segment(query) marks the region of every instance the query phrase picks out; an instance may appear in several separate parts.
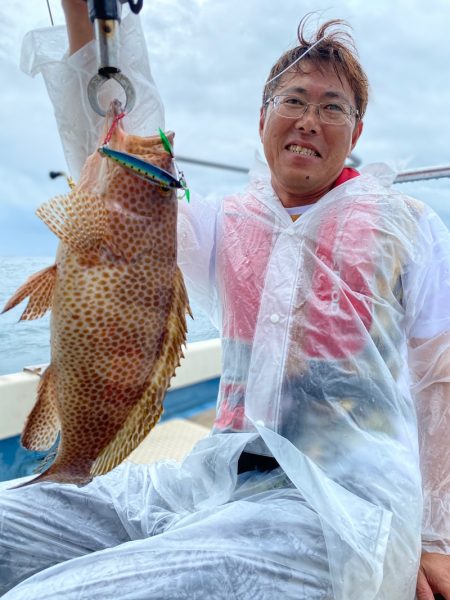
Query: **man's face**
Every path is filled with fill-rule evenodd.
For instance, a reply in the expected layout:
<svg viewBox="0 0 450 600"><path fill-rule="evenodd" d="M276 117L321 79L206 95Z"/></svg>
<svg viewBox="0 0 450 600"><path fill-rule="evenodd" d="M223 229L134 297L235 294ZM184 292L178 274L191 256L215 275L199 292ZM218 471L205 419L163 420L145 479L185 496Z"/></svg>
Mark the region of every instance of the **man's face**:
<svg viewBox="0 0 450 600"><path fill-rule="evenodd" d="M314 202L327 192L340 174L346 159L355 145L362 131L362 123L358 122L355 128L355 116L350 117L343 125L321 123L316 106L310 106L305 115L297 119L286 118L276 113L272 102L265 108L261 109L260 122L260 136L271 172L273 188L285 206L295 206ZM355 107L355 98L349 84L344 78L339 79L331 66L326 66L321 72L305 62L302 73L289 73L282 76L280 84L274 95L294 94L308 102L317 103L337 101L346 103ZM315 151L305 154L300 153L303 147Z"/></svg>

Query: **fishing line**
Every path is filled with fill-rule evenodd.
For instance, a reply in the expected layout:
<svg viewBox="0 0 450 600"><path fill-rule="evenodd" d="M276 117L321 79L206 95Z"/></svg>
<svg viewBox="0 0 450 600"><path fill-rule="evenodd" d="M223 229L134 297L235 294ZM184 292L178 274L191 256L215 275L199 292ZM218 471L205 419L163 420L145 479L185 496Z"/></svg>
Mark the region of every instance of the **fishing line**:
<svg viewBox="0 0 450 600"><path fill-rule="evenodd" d="M282 71L266 82L265 86L269 85L269 84L275 80L283 74L290 69L299 61L303 58L316 46L321 42L323 41L324 37L322 37L318 40L304 52L295 60L291 63Z"/></svg>
<svg viewBox="0 0 450 600"><path fill-rule="evenodd" d="M54 25L54 23L50 6L49 1L50 0L46 0L49 13L51 24L53 27Z"/></svg>
<svg viewBox="0 0 450 600"><path fill-rule="evenodd" d="M107 145L111 139L115 129L117 126L120 120L124 117L126 113L125 112L121 112L121 113L115 116L111 126L107 134L103 143L103 145Z"/></svg>

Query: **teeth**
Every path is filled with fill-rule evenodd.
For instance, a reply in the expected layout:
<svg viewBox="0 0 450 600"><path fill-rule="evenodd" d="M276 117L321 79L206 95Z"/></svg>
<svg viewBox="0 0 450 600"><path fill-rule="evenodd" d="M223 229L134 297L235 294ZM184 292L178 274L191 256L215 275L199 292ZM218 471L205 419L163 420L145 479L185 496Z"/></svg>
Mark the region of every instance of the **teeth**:
<svg viewBox="0 0 450 600"><path fill-rule="evenodd" d="M295 153L304 155L309 156L319 156L318 153L311 149L303 147L296 145L289 145L288 150Z"/></svg>

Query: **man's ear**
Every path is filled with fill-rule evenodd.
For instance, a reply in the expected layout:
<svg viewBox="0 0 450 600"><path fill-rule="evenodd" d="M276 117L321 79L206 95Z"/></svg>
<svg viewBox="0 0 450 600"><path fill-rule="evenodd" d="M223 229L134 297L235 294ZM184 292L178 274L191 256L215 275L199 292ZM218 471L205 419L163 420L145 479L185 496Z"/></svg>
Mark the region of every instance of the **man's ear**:
<svg viewBox="0 0 450 600"><path fill-rule="evenodd" d="M353 150L363 130L363 123L362 121L358 121L356 125L352 134L352 140L350 152Z"/></svg>
<svg viewBox="0 0 450 600"><path fill-rule="evenodd" d="M266 107L262 106L260 110L259 127L259 132L261 143L263 140L263 134L265 122L266 114Z"/></svg>

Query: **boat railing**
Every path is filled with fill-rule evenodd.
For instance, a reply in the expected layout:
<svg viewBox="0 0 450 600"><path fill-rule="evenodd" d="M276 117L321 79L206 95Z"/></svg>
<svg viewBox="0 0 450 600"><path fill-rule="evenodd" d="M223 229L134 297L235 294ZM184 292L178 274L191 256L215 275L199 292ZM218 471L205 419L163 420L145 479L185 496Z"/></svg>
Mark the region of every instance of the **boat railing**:
<svg viewBox="0 0 450 600"><path fill-rule="evenodd" d="M450 165L423 167L400 171L395 178L394 183L402 183L444 178L450 177ZM245 174L249 172L250 168L218 162L209 161L185 156L176 156L179 161L204 167L226 170L232 172ZM347 166L357 167L361 164L361 160L357 156L351 155Z"/></svg>
<svg viewBox="0 0 450 600"><path fill-rule="evenodd" d="M445 165L441 166L425 167L401 171L395 178L394 183L402 183L428 180L446 178L450 177L450 165Z"/></svg>
<svg viewBox="0 0 450 600"><path fill-rule="evenodd" d="M5 417L0 420L0 440L19 434L28 415L36 402L36 393L41 374L47 365L39 365L25 368L22 372L0 376L0 413ZM175 389L189 386L202 382L218 378L221 372L221 346L219 338L203 341L193 342L187 345L184 351L184 357L171 382L170 389Z"/></svg>

